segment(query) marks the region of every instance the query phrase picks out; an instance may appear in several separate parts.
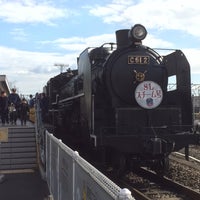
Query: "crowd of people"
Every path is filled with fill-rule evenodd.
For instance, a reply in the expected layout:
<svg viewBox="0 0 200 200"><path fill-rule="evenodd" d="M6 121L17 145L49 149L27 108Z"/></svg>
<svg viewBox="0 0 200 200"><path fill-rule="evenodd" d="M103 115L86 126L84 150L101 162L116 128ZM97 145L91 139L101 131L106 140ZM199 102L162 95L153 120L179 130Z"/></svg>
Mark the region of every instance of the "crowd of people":
<svg viewBox="0 0 200 200"><path fill-rule="evenodd" d="M33 97L31 94L29 102L24 98L20 98L20 97L17 93L15 88L13 88L12 87L11 92L8 96L5 91L1 91L0 102L0 114L2 126L6 125L4 124L17 125L17 119L20 119L21 125L26 125L30 108L34 106L34 102Z"/></svg>

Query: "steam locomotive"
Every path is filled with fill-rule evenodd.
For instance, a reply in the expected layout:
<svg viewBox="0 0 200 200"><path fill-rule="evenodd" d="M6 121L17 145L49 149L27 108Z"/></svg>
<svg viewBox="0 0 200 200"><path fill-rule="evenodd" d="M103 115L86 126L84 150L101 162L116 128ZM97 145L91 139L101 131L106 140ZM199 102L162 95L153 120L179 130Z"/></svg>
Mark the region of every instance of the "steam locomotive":
<svg viewBox="0 0 200 200"><path fill-rule="evenodd" d="M168 165L168 156L173 152L185 148L186 156L188 156L188 145L199 143L199 134L193 132L193 122L190 79L190 66L182 51L176 50L167 55L163 56L151 48L143 45L142 40L146 38L147 32L145 27L140 24L136 24L130 29L125 29L116 31L116 43L106 43L99 47L95 48L88 48L83 51L77 59L78 69L64 72L50 79L45 87L45 92L49 100L49 104L48 121L56 127L54 134L72 148L80 150L81 154L86 156L90 155L91 160L97 160L108 165L112 165L119 169L124 169L133 165L148 166L157 170L165 170ZM168 84L170 77L174 78L176 88L169 90Z"/></svg>

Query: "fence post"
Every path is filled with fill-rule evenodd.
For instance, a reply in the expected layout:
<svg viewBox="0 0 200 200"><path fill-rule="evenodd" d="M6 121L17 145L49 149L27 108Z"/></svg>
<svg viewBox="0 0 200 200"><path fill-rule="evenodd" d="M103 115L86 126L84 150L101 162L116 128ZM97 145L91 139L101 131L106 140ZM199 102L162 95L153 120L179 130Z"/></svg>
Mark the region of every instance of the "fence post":
<svg viewBox="0 0 200 200"><path fill-rule="evenodd" d="M128 189L124 188L125 189L121 189L119 194L116 200L134 200L136 199L132 197L131 193Z"/></svg>
<svg viewBox="0 0 200 200"><path fill-rule="evenodd" d="M73 200L75 200L75 162L77 159L79 155L80 154L76 151L74 151L73 158L73 178L72 176L73 182L72 180L73 184L72 182L73 186L73 189L72 187L73 191Z"/></svg>

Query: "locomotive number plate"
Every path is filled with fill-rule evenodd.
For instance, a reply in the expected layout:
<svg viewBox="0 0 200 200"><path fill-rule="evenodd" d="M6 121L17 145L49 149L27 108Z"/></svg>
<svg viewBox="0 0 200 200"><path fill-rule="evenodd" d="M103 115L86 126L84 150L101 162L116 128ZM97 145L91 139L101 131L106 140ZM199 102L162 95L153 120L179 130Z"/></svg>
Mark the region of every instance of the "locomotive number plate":
<svg viewBox="0 0 200 200"><path fill-rule="evenodd" d="M149 56L128 56L128 64L149 64L150 59Z"/></svg>

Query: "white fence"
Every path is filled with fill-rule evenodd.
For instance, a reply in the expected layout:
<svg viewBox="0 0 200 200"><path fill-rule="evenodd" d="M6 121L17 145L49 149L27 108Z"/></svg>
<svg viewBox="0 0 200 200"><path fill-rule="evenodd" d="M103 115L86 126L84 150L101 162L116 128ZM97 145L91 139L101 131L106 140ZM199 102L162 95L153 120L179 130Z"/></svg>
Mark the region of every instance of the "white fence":
<svg viewBox="0 0 200 200"><path fill-rule="evenodd" d="M46 177L49 188L54 200L135 200L132 196L130 191L126 189L122 189L119 187L100 172L85 160L79 156L78 152L74 151L68 147L61 141L56 138L51 134L46 131Z"/></svg>

